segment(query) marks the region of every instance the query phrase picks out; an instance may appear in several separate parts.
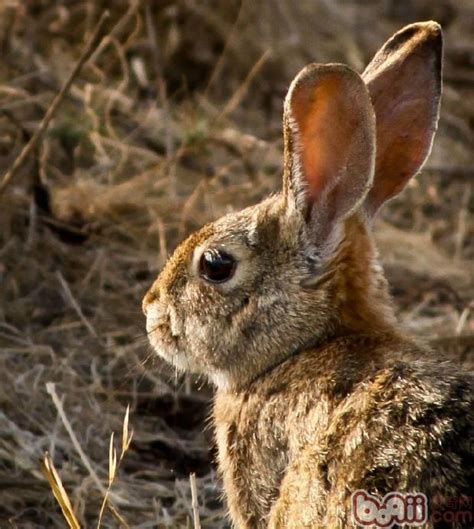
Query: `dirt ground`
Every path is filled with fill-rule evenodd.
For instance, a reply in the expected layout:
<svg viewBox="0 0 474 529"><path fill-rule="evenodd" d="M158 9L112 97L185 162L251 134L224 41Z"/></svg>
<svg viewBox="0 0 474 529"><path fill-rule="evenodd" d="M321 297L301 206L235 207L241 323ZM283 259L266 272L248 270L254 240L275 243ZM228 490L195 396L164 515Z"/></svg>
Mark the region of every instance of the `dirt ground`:
<svg viewBox="0 0 474 529"><path fill-rule="evenodd" d="M380 251L403 325L467 366L474 358L474 191L474 3L470 0L299 0L228 0L137 0L3 0L0 7L0 181L39 125L54 97L71 72L104 9L111 10L100 44L77 76L43 138L0 196L0 528L61 528L67 526L40 466L45 452L49 452L82 528L96 527L109 473L109 444L112 431L119 454L126 407L130 406L129 430L133 429L133 440L120 463L100 527L193 527L193 517L189 473L195 473L202 528L227 528L214 461L215 449L207 418L213 390L203 381L179 377L151 353L146 338L140 300L175 246L190 231L225 212L250 204L279 189L281 174L281 116L283 96L293 76L308 62L343 62L360 71L388 36L408 22L431 19L441 22L445 32L445 81L440 126L430 159L420 175L382 211L376 230Z"/></svg>

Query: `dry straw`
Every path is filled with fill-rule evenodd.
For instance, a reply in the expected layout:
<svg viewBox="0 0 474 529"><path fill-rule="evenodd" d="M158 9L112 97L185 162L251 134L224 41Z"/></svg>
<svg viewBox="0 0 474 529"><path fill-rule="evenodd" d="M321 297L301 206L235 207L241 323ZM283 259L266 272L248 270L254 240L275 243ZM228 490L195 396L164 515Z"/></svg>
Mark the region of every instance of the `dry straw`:
<svg viewBox="0 0 474 529"><path fill-rule="evenodd" d="M133 431L129 431L129 421L130 407L127 405L125 416L123 422L120 454L117 458L117 451L114 444L114 431L111 435L109 445L108 470L108 478L107 487L102 486L99 480L100 489L103 494L103 498L100 509L96 526L96 529L100 529L106 508L108 508L113 515L119 522L122 527L129 528L128 523L118 511L110 502L110 495L113 484L117 477L117 473L121 463L126 453L130 447L133 435ZM57 501L60 506L65 519L71 529L81 529L79 522L73 510L69 497L51 458L47 452L43 460L42 469L50 485L52 491ZM54 385L49 385L48 390L56 404L62 420L73 439L73 443L78 443L68 421L61 404L54 389ZM87 461L86 457L81 448L80 450L83 459Z"/></svg>
<svg viewBox="0 0 474 529"><path fill-rule="evenodd" d="M386 206L376 227L376 236L401 320L411 331L466 363L474 349L473 275L474 235L472 204L474 96L473 39L469 24L472 0L458 0L445 11L438 3L346 0L320 1L166 2L123 0L62 2L46 0L39 2L10 2L0 20L0 174L10 182L0 200L0 468L0 524L6 519L20 527L81 527L111 529L119 526L188 528L199 523L207 529L228 528L214 465L211 431L204 429L213 395L203 380L180 379L149 350L140 304L142 297L171 252L186 234L224 213L255 203L281 186L281 105L287 86L300 67L309 62L344 62L358 69L388 37L409 19L440 17L446 33L445 86L440 126L429 163L403 194ZM84 53L105 5L112 15L100 33L107 33L76 75L73 70ZM125 453L124 413L129 402L135 434ZM37 466L47 449L46 472L59 508ZM30 183L34 178L45 185L32 196ZM64 81L72 69L75 77L66 91Z"/></svg>

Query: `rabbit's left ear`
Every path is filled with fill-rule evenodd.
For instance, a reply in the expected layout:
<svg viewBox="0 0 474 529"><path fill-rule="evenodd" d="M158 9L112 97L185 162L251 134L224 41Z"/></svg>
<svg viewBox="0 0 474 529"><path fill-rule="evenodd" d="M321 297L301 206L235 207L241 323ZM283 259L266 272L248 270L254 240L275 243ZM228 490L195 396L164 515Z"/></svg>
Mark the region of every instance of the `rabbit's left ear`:
<svg viewBox="0 0 474 529"><path fill-rule="evenodd" d="M383 203L401 191L412 176L420 170L429 154L438 122L441 91L443 42L441 28L436 22L429 21L409 25L397 33L381 48L362 75L368 87L376 116L377 151L374 183L365 203L366 209L370 216L374 215Z"/></svg>
<svg viewBox="0 0 474 529"><path fill-rule="evenodd" d="M351 213L364 199L372 183L375 157L375 119L367 88L359 74L344 65L334 64L323 65L313 64L303 69L293 81L285 101L284 114L285 160L283 192L288 213L298 210L306 221L312 242L321 244L329 236L336 223Z"/></svg>

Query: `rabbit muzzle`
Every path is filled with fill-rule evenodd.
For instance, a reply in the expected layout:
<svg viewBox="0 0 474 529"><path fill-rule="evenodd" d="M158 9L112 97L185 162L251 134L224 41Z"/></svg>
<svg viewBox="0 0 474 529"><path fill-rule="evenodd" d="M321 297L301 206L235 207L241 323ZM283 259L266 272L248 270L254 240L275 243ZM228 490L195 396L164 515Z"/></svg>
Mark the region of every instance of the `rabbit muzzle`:
<svg viewBox="0 0 474 529"><path fill-rule="evenodd" d="M180 346L180 339L182 335L182 331L180 323L172 307L168 306L157 298L150 300L144 300L143 306L146 317L146 328L150 343L158 355L179 369L189 369L189 363L183 350Z"/></svg>

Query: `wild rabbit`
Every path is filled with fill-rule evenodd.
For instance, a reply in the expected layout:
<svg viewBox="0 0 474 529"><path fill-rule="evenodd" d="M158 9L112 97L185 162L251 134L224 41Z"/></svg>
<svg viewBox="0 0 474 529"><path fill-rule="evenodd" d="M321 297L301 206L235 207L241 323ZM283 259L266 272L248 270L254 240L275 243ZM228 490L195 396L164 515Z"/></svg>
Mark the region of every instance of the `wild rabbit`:
<svg viewBox="0 0 474 529"><path fill-rule="evenodd" d="M465 513L454 523L441 520L439 508L447 498L472 496L473 474L472 455L473 377L446 363L402 332L395 321L393 307L371 234L372 220L383 203L395 195L421 167L429 153L438 118L441 88L442 34L438 23L427 22L409 25L396 34L379 51L362 76L342 64L312 64L303 69L291 84L284 106L285 153L282 192L240 212L229 214L194 233L178 247L143 300L150 340L158 354L178 368L206 375L217 387L213 418L219 453L218 460L233 525L241 529L272 528L340 528L377 525L357 518L355 494L422 493L429 499L428 514L417 504L424 520L410 519L421 527L472 527L474 523ZM398 527L409 519L397 518Z"/></svg>

